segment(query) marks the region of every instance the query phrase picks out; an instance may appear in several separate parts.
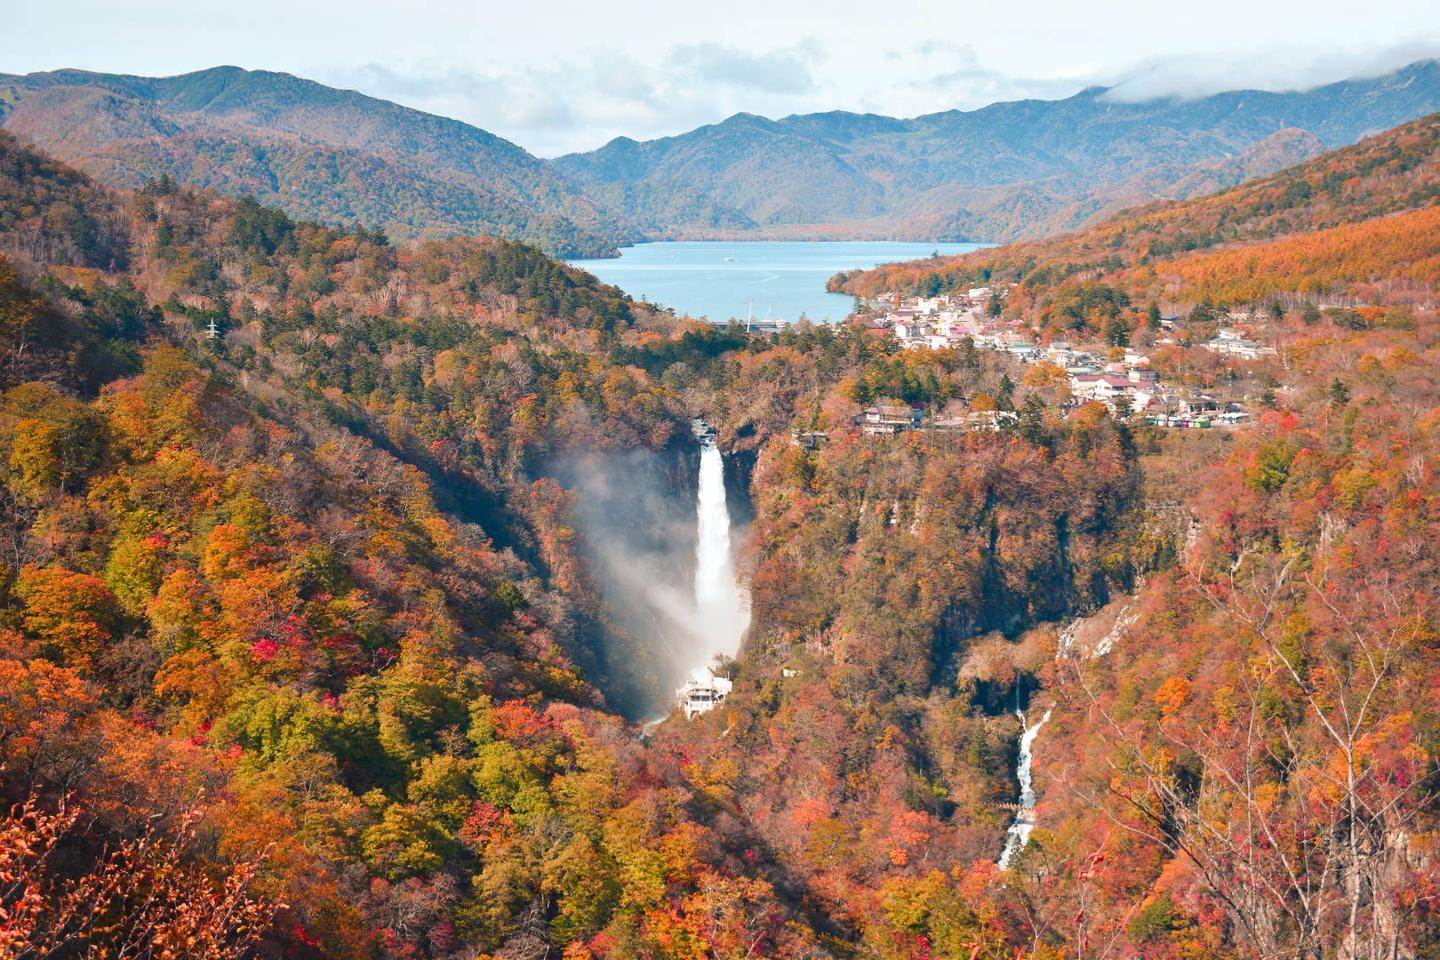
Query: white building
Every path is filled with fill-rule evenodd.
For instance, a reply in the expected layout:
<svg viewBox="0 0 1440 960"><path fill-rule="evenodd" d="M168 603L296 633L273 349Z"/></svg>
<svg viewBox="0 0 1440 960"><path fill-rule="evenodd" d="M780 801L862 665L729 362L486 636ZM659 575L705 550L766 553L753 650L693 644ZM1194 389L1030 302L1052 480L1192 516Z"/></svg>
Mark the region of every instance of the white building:
<svg viewBox="0 0 1440 960"><path fill-rule="evenodd" d="M896 339L906 346L911 341L919 342L923 345L924 338L933 331L933 325L928 322L909 318L895 320L893 328Z"/></svg>
<svg viewBox="0 0 1440 960"><path fill-rule="evenodd" d="M1255 359L1268 356L1275 356L1277 352L1274 347L1264 346L1253 340L1247 338L1234 329L1221 329L1215 338L1202 345L1212 352L1248 359Z"/></svg>
<svg viewBox="0 0 1440 960"><path fill-rule="evenodd" d="M1127 398L1133 411L1142 411L1149 406L1156 392L1155 385L1133 381L1125 377L1110 375L1079 374L1071 376L1069 382L1072 396L1079 400L1099 401L1113 410L1119 397Z"/></svg>
<svg viewBox="0 0 1440 960"><path fill-rule="evenodd" d="M855 424L860 427L863 434L870 436L889 436L915 429L919 426L923 413L918 409L902 404L879 404L865 410L854 419Z"/></svg>
<svg viewBox="0 0 1440 960"><path fill-rule="evenodd" d="M732 690L733 682L728 678L714 675L707 669L700 669L676 691L677 704L684 712L687 720L710 711L724 702Z"/></svg>

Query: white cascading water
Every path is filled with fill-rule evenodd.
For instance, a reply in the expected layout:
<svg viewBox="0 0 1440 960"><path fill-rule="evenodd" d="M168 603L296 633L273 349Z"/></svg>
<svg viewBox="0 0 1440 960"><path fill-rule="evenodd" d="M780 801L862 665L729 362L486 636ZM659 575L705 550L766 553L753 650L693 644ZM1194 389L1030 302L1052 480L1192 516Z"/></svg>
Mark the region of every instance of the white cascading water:
<svg viewBox="0 0 1440 960"><path fill-rule="evenodd" d="M707 668L717 654L733 656L738 652L742 635L749 625L750 613L736 579L730 540L731 525L726 497L723 457L712 436L703 436L698 487L698 527L695 587L696 620L695 631L703 648L697 651L696 670Z"/></svg>
<svg viewBox="0 0 1440 960"><path fill-rule="evenodd" d="M1022 725L1023 732L1020 742L1017 769L1017 776L1020 786L1019 808L1014 821L1007 832L1005 843L998 865L1002 869L1007 869L1012 858L1024 849L1035 824L1036 797L1033 786L1032 765L1034 743L1041 729L1051 717L1051 711L1047 709L1041 719L1032 727L1025 728L1026 718L1023 711L1016 711Z"/></svg>

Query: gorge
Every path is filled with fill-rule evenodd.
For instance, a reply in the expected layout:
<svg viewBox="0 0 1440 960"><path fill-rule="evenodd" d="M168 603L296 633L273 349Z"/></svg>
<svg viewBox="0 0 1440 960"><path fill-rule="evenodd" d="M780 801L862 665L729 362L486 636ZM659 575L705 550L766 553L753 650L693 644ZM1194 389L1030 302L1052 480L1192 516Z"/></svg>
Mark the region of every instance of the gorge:
<svg viewBox="0 0 1440 960"><path fill-rule="evenodd" d="M669 713L678 686L713 666L717 658L735 658L749 621L748 590L740 583L735 553L748 533L750 513L745 453L724 454L712 426L698 419L658 451L590 452L551 463L550 473L573 491L578 541L604 610L587 645L596 662L591 665L606 701L632 721L647 722Z"/></svg>
<svg viewBox="0 0 1440 960"><path fill-rule="evenodd" d="M0 864L22 862L22 885L0 884L0 916L18 901L38 911L25 950L45 956L74 890L136 891L92 930L97 950L151 937L150 891L176 907L172 933L225 897L239 904L196 960L700 960L1057 960L1079 957L1440 958L1440 688L1436 688L1440 363L1440 115L1205 200L1155 206L1076 235L844 277L848 293L992 290L998 343L1065 342L1115 362L1139 352L1185 402L1243 402L1247 419L1191 429L1074 393L1068 368L968 344L909 346L872 323L798 324L752 332L680 317L518 242L482 236L416 242L310 221L163 178L112 191L0 130ZM677 717L675 685L719 660L714 696ZM1247 357L1210 349L1232 327L1275 351Z"/></svg>

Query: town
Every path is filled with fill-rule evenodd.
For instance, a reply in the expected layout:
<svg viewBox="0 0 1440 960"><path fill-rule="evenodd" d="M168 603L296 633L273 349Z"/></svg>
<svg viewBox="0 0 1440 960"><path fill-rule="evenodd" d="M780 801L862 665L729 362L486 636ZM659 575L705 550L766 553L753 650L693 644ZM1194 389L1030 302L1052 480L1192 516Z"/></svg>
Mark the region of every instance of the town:
<svg viewBox="0 0 1440 960"><path fill-rule="evenodd" d="M863 321L869 334L891 337L905 350L958 350L970 347L1002 353L1025 365L1043 366L1039 379L1063 383L1069 389L1066 410L1088 402L1100 402L1119 418L1141 418L1152 426L1205 429L1238 425L1250 417L1249 395L1234 395L1165 380L1141 347L1100 344L1079 344L1057 338L1043 344L1020 320L1004 318L998 308L1009 291L978 286L960 294L919 298L881 297ZM863 411L854 422L867 435L888 435L918 429L945 431L997 431L1018 418L1012 410L974 410L958 415L925 417L924 412L902 404L878 404ZM1236 312L1224 315L1213 337L1195 345L1223 359L1254 361L1278 356L1276 349L1253 340L1242 328L1257 319L1249 313ZM1159 334L1150 345L1158 349L1177 345L1171 334L1179 317L1161 317Z"/></svg>

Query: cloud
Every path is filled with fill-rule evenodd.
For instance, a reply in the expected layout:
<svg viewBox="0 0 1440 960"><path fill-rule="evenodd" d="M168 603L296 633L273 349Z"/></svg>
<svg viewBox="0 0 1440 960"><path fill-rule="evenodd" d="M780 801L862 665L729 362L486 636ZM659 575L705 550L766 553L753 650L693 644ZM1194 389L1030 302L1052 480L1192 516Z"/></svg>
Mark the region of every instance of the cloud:
<svg viewBox="0 0 1440 960"><path fill-rule="evenodd" d="M643 135L655 127L658 119L682 106L667 96L657 72L613 55L594 53L559 62L502 64L480 69L456 68L417 62L398 66L376 64L331 71L322 79L426 111L453 117L503 136L538 154L550 154L595 146L596 131L633 125ZM701 118L709 115L702 111L692 115Z"/></svg>
<svg viewBox="0 0 1440 960"><path fill-rule="evenodd" d="M702 82L767 92L773 94L805 94L817 87L808 62L818 55L818 46L811 41L792 48L757 54L712 43L676 47L667 61L674 68Z"/></svg>
<svg viewBox="0 0 1440 960"><path fill-rule="evenodd" d="M652 63L607 52L590 51L558 60L501 64L479 69L420 63L398 65L371 64L327 71L321 79L420 109L460 119L501 135L542 156L594 148L618 135L646 138L675 134L741 111L784 112L818 91L811 65L823 56L813 42L758 53L712 43L675 46Z"/></svg>
<svg viewBox="0 0 1440 960"><path fill-rule="evenodd" d="M911 51L890 51L885 58L893 78L890 87L871 91L866 106L877 111L910 115L954 109L973 109L1000 101L1033 98L1060 98L1074 93L1086 85L1087 79L1067 76L1039 77L1009 74L985 65L973 46L944 40L928 40Z"/></svg>
<svg viewBox="0 0 1440 960"><path fill-rule="evenodd" d="M773 117L839 108L905 117L954 109L970 110L1004 100L1063 98L1095 84L1112 87L1108 96L1121 101L1200 96L1240 88L1272 90L1303 89L1348 77L1380 75L1404 64L1440 54L1440 40L1425 40L1364 52L1270 46L1242 52L1165 57L1104 68L1063 66L1050 76L999 68L973 44L930 38L905 46L833 50L811 39L780 47L755 50L712 42L674 45L641 55L592 48L555 57L494 61L482 67L417 62L379 64L323 71L317 79L462 120L503 136L542 156L593 149L621 134L641 140L678 134L743 111Z"/></svg>
<svg viewBox="0 0 1440 960"><path fill-rule="evenodd" d="M1111 87L1105 97L1120 102L1133 102L1170 97L1197 98L1228 91L1247 89L1277 92L1302 91L1338 81L1379 76L1416 61L1440 57L1440 37L1391 46L1377 50L1350 49L1328 50L1271 45L1248 50L1181 56L1145 61L1120 71L1105 83Z"/></svg>

